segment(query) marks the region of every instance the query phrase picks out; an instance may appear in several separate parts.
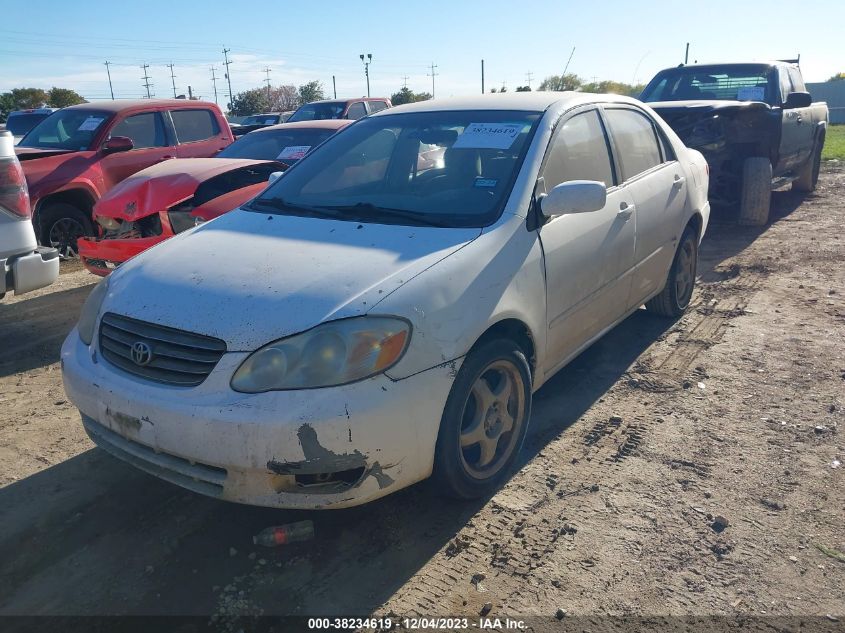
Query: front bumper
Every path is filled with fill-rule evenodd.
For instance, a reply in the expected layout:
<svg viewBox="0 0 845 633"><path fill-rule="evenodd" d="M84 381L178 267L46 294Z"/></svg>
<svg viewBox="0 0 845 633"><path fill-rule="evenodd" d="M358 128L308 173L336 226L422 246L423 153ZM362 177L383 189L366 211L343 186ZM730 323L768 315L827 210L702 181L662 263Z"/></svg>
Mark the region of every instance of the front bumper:
<svg viewBox="0 0 845 633"><path fill-rule="evenodd" d="M4 292L13 291L16 295L25 293L52 284L58 278L60 261L58 249L47 247L38 247L34 251L0 260L0 271L4 276Z"/></svg>
<svg viewBox="0 0 845 633"><path fill-rule="evenodd" d="M105 361L96 350L83 344L74 328L62 347L62 370L66 394L82 413L83 423L91 438L108 452L148 472L189 489L224 500L271 507L311 509L360 505L428 477L431 473L439 424L455 371L444 364L396 383L383 375L349 385L324 389L248 394L235 393L228 384L233 372L249 354L242 352L227 352L207 379L195 388L179 388L148 382L125 373Z"/></svg>
<svg viewBox="0 0 845 633"><path fill-rule="evenodd" d="M100 276L106 276L113 270L131 258L166 239L171 236L155 236L146 238L108 239L82 238L78 240L78 251L84 266L91 272Z"/></svg>

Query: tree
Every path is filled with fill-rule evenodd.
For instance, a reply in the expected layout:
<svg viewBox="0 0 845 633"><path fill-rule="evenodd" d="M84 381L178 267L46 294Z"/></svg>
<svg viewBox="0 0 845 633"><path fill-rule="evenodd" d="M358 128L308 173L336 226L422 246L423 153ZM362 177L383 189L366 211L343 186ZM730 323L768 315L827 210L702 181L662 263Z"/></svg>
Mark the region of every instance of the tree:
<svg viewBox="0 0 845 633"><path fill-rule="evenodd" d="M580 89L582 81L578 76L573 73L569 73L564 75L553 75L545 78L538 88L541 91L568 91Z"/></svg>
<svg viewBox="0 0 845 633"><path fill-rule="evenodd" d="M416 93L405 86L391 96L391 101L394 106L428 100L432 98L431 94L424 92Z"/></svg>
<svg viewBox="0 0 845 633"><path fill-rule="evenodd" d="M47 105L56 108L61 108L82 103L86 103L86 101L81 95L70 89L54 87L47 93Z"/></svg>
<svg viewBox="0 0 845 633"><path fill-rule="evenodd" d="M608 80L598 82L594 82L582 84L580 90L584 92L597 93L609 93L637 97L642 92L644 85L642 84L632 85L620 82Z"/></svg>
<svg viewBox="0 0 845 633"><path fill-rule="evenodd" d="M530 86L519 86L516 88L516 92L530 92L531 90Z"/></svg>
<svg viewBox="0 0 845 633"><path fill-rule="evenodd" d="M300 96L296 87L292 85L282 85L271 89L269 107L270 111L276 111L280 112L294 110L301 104Z"/></svg>
<svg viewBox="0 0 845 633"><path fill-rule="evenodd" d="M0 123L5 123L8 117L9 113L16 109L14 100L10 92L0 94Z"/></svg>
<svg viewBox="0 0 845 633"><path fill-rule="evenodd" d="M255 88L237 94L232 101L230 113L236 116L245 116L257 113L269 111L270 107L266 89L262 88Z"/></svg>
<svg viewBox="0 0 845 633"><path fill-rule="evenodd" d="M299 93L300 103L304 104L324 99L324 91L322 83L319 81L315 80L299 86Z"/></svg>
<svg viewBox="0 0 845 633"><path fill-rule="evenodd" d="M39 88L16 88L11 91L11 93L16 105L16 109L31 109L43 107L47 101L47 92Z"/></svg>
<svg viewBox="0 0 845 633"><path fill-rule="evenodd" d="M834 75L827 80L828 82L841 81L845 81L845 72L841 72Z"/></svg>

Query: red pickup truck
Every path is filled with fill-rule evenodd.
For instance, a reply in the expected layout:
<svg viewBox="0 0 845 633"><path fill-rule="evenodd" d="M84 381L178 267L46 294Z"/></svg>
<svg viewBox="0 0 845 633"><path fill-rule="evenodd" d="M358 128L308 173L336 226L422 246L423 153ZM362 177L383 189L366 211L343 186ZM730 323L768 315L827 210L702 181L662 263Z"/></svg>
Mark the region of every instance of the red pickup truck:
<svg viewBox="0 0 845 633"><path fill-rule="evenodd" d="M231 129L216 104L189 100L137 100L92 102L62 109L52 114L30 131L15 148L25 174L33 207L33 220L40 243L57 248L63 257L77 256L77 238L97 234L92 219L93 206L106 191L127 177L151 165L173 158L212 157L233 141Z"/></svg>

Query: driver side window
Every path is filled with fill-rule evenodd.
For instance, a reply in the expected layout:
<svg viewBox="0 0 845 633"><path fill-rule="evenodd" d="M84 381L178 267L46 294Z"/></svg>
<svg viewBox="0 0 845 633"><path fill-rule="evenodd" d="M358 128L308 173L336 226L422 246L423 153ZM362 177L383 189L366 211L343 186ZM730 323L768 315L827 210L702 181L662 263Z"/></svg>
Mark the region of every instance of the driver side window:
<svg viewBox="0 0 845 633"><path fill-rule="evenodd" d="M133 142L134 149L162 147L167 147L167 138L162 118L159 112L150 112L129 116L115 126L111 132L111 136L121 136L130 138Z"/></svg>

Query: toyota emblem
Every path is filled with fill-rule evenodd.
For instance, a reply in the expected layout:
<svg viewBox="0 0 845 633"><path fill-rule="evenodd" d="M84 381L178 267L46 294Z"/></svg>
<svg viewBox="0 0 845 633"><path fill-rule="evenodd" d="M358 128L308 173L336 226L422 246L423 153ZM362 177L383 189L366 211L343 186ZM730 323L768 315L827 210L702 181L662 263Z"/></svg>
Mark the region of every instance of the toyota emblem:
<svg viewBox="0 0 845 633"><path fill-rule="evenodd" d="M131 349L131 357L134 363L139 366L146 366L152 361L153 355L152 349L146 342L139 341L132 344Z"/></svg>

